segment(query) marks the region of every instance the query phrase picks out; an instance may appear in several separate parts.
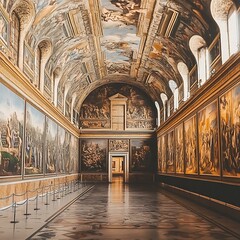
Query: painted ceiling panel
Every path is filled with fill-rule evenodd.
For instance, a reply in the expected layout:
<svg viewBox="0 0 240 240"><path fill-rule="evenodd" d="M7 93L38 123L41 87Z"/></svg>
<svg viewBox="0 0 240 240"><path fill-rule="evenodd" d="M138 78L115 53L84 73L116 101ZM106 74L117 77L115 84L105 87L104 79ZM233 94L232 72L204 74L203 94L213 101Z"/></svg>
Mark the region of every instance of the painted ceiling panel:
<svg viewBox="0 0 240 240"><path fill-rule="evenodd" d="M137 28L136 28L138 20L141 1L139 0L102 0L102 14L103 36L101 40L102 49L105 54L107 71L110 74L130 74L130 68L133 58L134 52L137 52L139 46L140 38L136 36Z"/></svg>
<svg viewBox="0 0 240 240"><path fill-rule="evenodd" d="M173 80L180 86L183 81L177 67L178 62L183 62L190 72L196 63L195 58L189 47L189 40L194 35L202 36L208 47L219 32L218 27L211 14L210 8L211 0L0 0L0 10L3 9L4 14L10 21L12 12L16 11L20 19L28 19L24 26L24 31L26 31L25 42L32 53L36 55L36 49L44 42L48 42L48 55L45 70L49 76L57 76L59 83L58 89L62 92L68 89L68 96L74 95L78 107L83 99L96 87L109 82L131 82L138 85L150 93L154 100L160 101L160 93L164 93L170 98L172 93L169 89L168 81ZM44 43L40 49L44 50ZM235 4L240 1L234 0Z"/></svg>

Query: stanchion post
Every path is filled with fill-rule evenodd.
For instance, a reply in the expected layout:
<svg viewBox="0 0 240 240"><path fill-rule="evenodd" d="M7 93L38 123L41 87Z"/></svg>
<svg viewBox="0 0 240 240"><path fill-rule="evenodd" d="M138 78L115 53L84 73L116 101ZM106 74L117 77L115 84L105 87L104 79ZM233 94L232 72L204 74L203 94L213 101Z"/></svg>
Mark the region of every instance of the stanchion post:
<svg viewBox="0 0 240 240"><path fill-rule="evenodd" d="M14 202L13 207L14 208L13 215L13 220L9 222L11 223L15 223L14 224L19 222L20 221L16 221L16 210L17 206L16 202Z"/></svg>
<svg viewBox="0 0 240 240"><path fill-rule="evenodd" d="M36 210L36 211L41 209L39 208L38 207L38 192L37 190L36 203L34 210Z"/></svg>
<svg viewBox="0 0 240 240"><path fill-rule="evenodd" d="M28 194L28 191L27 191L26 195L27 193L26 206L24 215L27 216L32 214L30 213L28 213L28 205L29 201Z"/></svg>
<svg viewBox="0 0 240 240"><path fill-rule="evenodd" d="M48 198L48 190L46 193L46 203L43 205L49 205Z"/></svg>

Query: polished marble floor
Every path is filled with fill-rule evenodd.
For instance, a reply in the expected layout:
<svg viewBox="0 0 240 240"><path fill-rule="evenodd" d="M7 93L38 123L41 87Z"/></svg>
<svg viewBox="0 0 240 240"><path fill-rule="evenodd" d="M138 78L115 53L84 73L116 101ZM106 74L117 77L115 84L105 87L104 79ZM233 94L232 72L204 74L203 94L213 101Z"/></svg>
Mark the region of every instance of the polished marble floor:
<svg viewBox="0 0 240 240"><path fill-rule="evenodd" d="M204 216L204 210L200 214L188 207L188 204L185 205L175 201L174 197L170 196L161 190L157 186L139 185L124 185L120 179L116 179L113 183L108 185L98 184L89 192L79 199L54 219L28 239L36 240L45 239L56 239L60 240L69 239L76 239L91 240L95 239L108 240L155 240L159 239L164 240L185 240L189 239L208 240L216 239L221 240L240 239L240 233L237 229L240 225L236 222L224 218L224 216ZM237 231L232 234L233 229Z"/></svg>

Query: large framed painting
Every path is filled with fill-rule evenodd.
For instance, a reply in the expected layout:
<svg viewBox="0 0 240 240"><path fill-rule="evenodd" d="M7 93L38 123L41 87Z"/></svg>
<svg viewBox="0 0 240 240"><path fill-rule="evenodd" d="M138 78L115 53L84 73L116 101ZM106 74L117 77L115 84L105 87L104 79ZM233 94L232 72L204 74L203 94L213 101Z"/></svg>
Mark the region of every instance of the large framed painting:
<svg viewBox="0 0 240 240"><path fill-rule="evenodd" d="M9 25L7 20L0 8L0 43L2 39L2 42L4 42L4 44L8 45L8 40L9 32L8 34L9 30L8 27Z"/></svg>
<svg viewBox="0 0 240 240"><path fill-rule="evenodd" d="M200 174L220 175L219 149L218 134L218 110L217 101L214 102L205 107L200 111L198 113L198 142L199 146L198 150L199 158L199 170Z"/></svg>
<svg viewBox="0 0 240 240"><path fill-rule="evenodd" d="M107 157L108 141L105 139L84 139L82 140L81 141L81 171L84 172L106 172L107 170L106 164L107 162Z"/></svg>
<svg viewBox="0 0 240 240"><path fill-rule="evenodd" d="M65 142L64 144L65 138L65 129L58 125L58 147L57 164L57 172L61 174L65 173L65 161L64 156L65 158L65 149L64 151Z"/></svg>
<svg viewBox="0 0 240 240"><path fill-rule="evenodd" d="M25 175L39 174L43 174L43 158L45 142L45 115L34 107L28 103L26 103L26 121L25 144Z"/></svg>
<svg viewBox="0 0 240 240"><path fill-rule="evenodd" d="M56 173L56 165L58 149L57 140L58 140L57 129L57 124L53 120L48 117L46 117L46 135L45 154L45 161L46 173Z"/></svg>
<svg viewBox="0 0 240 240"><path fill-rule="evenodd" d="M197 150L197 140L196 121L196 117L194 114L194 116L184 122L184 129L185 157L185 173L188 174L197 174L198 172Z"/></svg>
<svg viewBox="0 0 240 240"><path fill-rule="evenodd" d="M77 173L78 171L78 157L79 149L78 151L79 145L78 138L73 135L71 135L70 142L70 162L69 173Z"/></svg>
<svg viewBox="0 0 240 240"><path fill-rule="evenodd" d="M220 114L221 136L221 146L222 170L223 176L240 177L240 136L240 83L226 93L220 97Z"/></svg>
<svg viewBox="0 0 240 240"><path fill-rule="evenodd" d="M152 170L153 162L152 163L154 155L153 157L151 146L151 141L143 139L141 140L131 140L131 163L130 170L133 172L147 172Z"/></svg>
<svg viewBox="0 0 240 240"><path fill-rule="evenodd" d="M71 168L70 151L71 136L70 131L69 133L66 129L65 131L65 135L63 145L63 155L65 167L65 172L66 174L71 172L72 171Z"/></svg>
<svg viewBox="0 0 240 240"><path fill-rule="evenodd" d="M0 83L0 142L0 176L12 176L21 174L22 162L22 154L24 123L24 109L25 105L24 100L11 91L6 87Z"/></svg>
<svg viewBox="0 0 240 240"><path fill-rule="evenodd" d="M167 144L167 157L166 161L167 165L167 173L175 173L175 154L174 137L174 132L173 130L168 133Z"/></svg>
<svg viewBox="0 0 240 240"><path fill-rule="evenodd" d="M175 149L176 169L176 173L184 173L184 149L183 132L183 123L182 123L176 127L175 130Z"/></svg>
<svg viewBox="0 0 240 240"><path fill-rule="evenodd" d="M160 138L160 156L161 160L159 161L161 161L160 165L161 171L162 173L166 173L166 167L167 169L166 165L167 167L166 161L167 155L166 157L167 153L166 149L167 143L167 133L166 135L162 135Z"/></svg>

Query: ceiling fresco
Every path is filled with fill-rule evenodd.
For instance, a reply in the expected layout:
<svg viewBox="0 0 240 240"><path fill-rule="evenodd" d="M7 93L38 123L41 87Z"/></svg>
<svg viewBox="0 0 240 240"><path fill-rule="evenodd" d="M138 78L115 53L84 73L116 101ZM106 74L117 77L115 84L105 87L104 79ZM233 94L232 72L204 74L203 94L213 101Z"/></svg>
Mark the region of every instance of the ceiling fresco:
<svg viewBox="0 0 240 240"><path fill-rule="evenodd" d="M189 47L189 41L192 36L199 34L205 41L208 47L220 31L211 14L210 8L211 0L0 0L0 18L10 24L12 11L15 11L20 20L24 38L24 44L28 45L26 49L30 49L34 58L38 48L41 48L41 55L46 62L45 71L54 83L55 88L61 89L62 95L72 98L73 104L76 109L80 107L82 103L89 93L97 87L109 82L125 82L139 87L148 92L152 99L161 103L160 93L164 93L170 98L172 94L168 84L170 80L174 80L178 87L184 82L178 70L178 63L183 62L190 71L196 63L194 56ZM222 0L220 1L234 3L239 8L239 0ZM9 36L3 35L2 39L10 39L10 31L8 31Z"/></svg>

